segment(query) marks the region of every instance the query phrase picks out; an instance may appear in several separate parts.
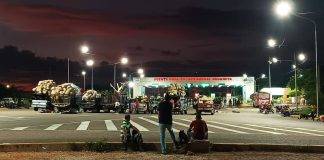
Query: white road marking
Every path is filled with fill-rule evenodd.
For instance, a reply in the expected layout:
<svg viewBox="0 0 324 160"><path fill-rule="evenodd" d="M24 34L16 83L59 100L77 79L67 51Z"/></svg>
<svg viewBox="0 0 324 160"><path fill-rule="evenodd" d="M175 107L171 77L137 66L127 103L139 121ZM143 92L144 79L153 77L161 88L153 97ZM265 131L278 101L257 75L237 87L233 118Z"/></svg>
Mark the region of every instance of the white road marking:
<svg viewBox="0 0 324 160"><path fill-rule="evenodd" d="M310 131L315 132L324 133L324 131L316 130L309 129L301 128L292 128L288 127L291 129L295 129L299 130Z"/></svg>
<svg viewBox="0 0 324 160"><path fill-rule="evenodd" d="M270 129L279 130L284 131L297 133L306 134L317 136L324 136L324 135L316 134L305 132L290 130L277 128L269 127L255 125L249 124L243 124L246 125L256 127Z"/></svg>
<svg viewBox="0 0 324 160"><path fill-rule="evenodd" d="M106 127L108 131L117 131L118 130L112 121L113 120L105 120Z"/></svg>
<svg viewBox="0 0 324 160"><path fill-rule="evenodd" d="M55 130L64 124L54 124L45 129L43 130Z"/></svg>
<svg viewBox="0 0 324 160"><path fill-rule="evenodd" d="M207 124L207 127L210 127L223 130L237 133L245 134L249 134L249 133L241 131L230 129L222 127L209 124ZM181 119L181 120L189 122L192 122L189 120L185 119Z"/></svg>
<svg viewBox="0 0 324 160"><path fill-rule="evenodd" d="M24 130L28 128L29 127L19 127L11 129L12 130Z"/></svg>
<svg viewBox="0 0 324 160"><path fill-rule="evenodd" d="M138 118L148 122L157 126L159 126L159 123L156 122L146 118L142 117L138 117ZM180 132L180 131L172 127L175 132Z"/></svg>
<svg viewBox="0 0 324 160"><path fill-rule="evenodd" d="M130 123L134 126L140 131L150 131L148 129L131 120Z"/></svg>
<svg viewBox="0 0 324 160"><path fill-rule="evenodd" d="M262 130L251 128L245 127L234 125L228 124L217 122L213 122L209 121L209 123L219 124L229 126L243 129L257 131L267 133L279 135L284 135L284 133L274 132L270 131ZM271 127L270 129L272 129Z"/></svg>
<svg viewBox="0 0 324 160"><path fill-rule="evenodd" d="M81 122L81 123L76 130L87 130L88 127L90 123L90 121L85 121Z"/></svg>

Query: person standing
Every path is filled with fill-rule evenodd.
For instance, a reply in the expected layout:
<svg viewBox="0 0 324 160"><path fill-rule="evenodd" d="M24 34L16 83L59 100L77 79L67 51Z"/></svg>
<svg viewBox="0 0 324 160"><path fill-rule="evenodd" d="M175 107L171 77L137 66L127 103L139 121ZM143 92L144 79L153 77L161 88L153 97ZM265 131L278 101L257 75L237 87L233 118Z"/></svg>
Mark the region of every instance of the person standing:
<svg viewBox="0 0 324 160"><path fill-rule="evenodd" d="M178 147L178 144L175 138L175 136L172 127L172 112L173 106L175 102L175 98L171 98L169 94L167 93L163 102L159 103L158 108L159 127L160 129L160 136L161 150L162 154L166 154L166 150L165 135L165 130L167 129L169 133L174 144Z"/></svg>

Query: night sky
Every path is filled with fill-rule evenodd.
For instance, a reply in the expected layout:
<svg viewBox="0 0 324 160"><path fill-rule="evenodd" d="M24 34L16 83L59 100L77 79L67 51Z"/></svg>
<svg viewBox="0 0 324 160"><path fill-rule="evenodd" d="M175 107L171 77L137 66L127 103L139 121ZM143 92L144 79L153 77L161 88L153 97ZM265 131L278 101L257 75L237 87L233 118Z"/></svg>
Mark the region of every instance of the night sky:
<svg viewBox="0 0 324 160"><path fill-rule="evenodd" d="M0 0L0 48L10 45L18 48L17 55L9 54L8 50L16 50L12 47L0 50L0 82L13 84L17 86L30 88L40 80L49 78L61 82L66 81L66 59L71 58L71 81L77 84L82 83L81 70L86 69L90 71L83 62L91 57L80 54L79 47L83 44L89 45L92 56L96 63L95 72L95 84L99 86L105 86L112 81L112 63L116 62L123 56L129 57L130 64L118 67L118 77L122 71L133 72L139 67L144 67L146 76L241 76L244 72L251 76L258 76L262 73L268 74L268 65L267 60L269 56L275 56L281 59L292 59L293 53L303 52L307 54L308 60L301 67L314 67L314 29L310 23L293 17L286 19L280 19L273 13L273 7L276 0L116 0L66 0L62 1L38 0ZM315 20L318 24L318 44L319 62L323 64L324 38L324 0L294 0L295 12L315 12L306 16ZM288 78L291 74L291 63L283 62L272 66L273 86L285 86ZM280 42L284 41L284 45L280 48L272 49L267 47L267 40L270 36ZM91 78L87 77L88 84Z"/></svg>

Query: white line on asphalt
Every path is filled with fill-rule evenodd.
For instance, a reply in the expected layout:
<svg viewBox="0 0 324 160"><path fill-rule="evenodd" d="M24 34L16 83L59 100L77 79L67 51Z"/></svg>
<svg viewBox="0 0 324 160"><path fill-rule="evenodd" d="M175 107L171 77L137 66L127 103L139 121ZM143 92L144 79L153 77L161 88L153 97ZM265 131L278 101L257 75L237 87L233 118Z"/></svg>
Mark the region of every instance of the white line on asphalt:
<svg viewBox="0 0 324 160"><path fill-rule="evenodd" d="M43 130L55 130L64 124L54 124L49 127Z"/></svg>
<svg viewBox="0 0 324 160"><path fill-rule="evenodd" d="M157 126L159 126L159 123L156 122L146 118L142 117L138 117L138 118L148 122ZM175 132L179 132L180 131L172 127Z"/></svg>
<svg viewBox="0 0 324 160"><path fill-rule="evenodd" d="M85 121L81 122L81 123L76 130L87 130L88 127L90 123L90 121Z"/></svg>
<svg viewBox="0 0 324 160"><path fill-rule="evenodd" d="M243 124L246 125L256 127L269 129L278 130L284 131L297 133L306 134L317 136L324 136L324 135L316 134L305 132L290 130L277 128L262 126L255 125L249 124Z"/></svg>
<svg viewBox="0 0 324 160"><path fill-rule="evenodd" d="M209 124L207 124L207 127L210 127L223 130L237 133L245 134L249 134L249 133L241 131L230 129L222 127ZM181 120L189 122L192 122L189 120L185 119L181 119Z"/></svg>
<svg viewBox="0 0 324 160"><path fill-rule="evenodd" d="M181 123L179 122L174 121L171 123L175 124L189 128L190 125ZM153 118L159 118L156 116L150 116ZM208 133L214 133L216 132L208 131Z"/></svg>
<svg viewBox="0 0 324 160"><path fill-rule="evenodd" d="M219 124L229 126L243 129L257 131L267 133L279 135L284 135L284 133L275 132L262 130L251 128L245 127L234 125L228 124L217 122L213 122L209 121L209 123Z"/></svg>
<svg viewBox="0 0 324 160"><path fill-rule="evenodd" d="M316 130L309 129L301 128L292 128L288 127L291 129L295 129L299 130L310 131L315 132L324 133L324 131Z"/></svg>
<svg viewBox="0 0 324 160"><path fill-rule="evenodd" d="M108 131L117 131L118 130L112 121L113 120L105 120L106 127Z"/></svg>
<svg viewBox="0 0 324 160"><path fill-rule="evenodd" d="M29 127L19 127L11 129L12 130L24 130L28 128Z"/></svg>
<svg viewBox="0 0 324 160"><path fill-rule="evenodd" d="M132 125L136 127L139 131L150 131L148 129L131 120L132 121L130 121Z"/></svg>

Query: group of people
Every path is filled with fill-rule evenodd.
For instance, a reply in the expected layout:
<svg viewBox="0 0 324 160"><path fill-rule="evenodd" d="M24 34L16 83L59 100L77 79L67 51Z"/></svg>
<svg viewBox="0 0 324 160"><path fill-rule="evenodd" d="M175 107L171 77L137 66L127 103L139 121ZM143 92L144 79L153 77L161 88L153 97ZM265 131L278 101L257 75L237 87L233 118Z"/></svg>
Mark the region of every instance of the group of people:
<svg viewBox="0 0 324 160"><path fill-rule="evenodd" d="M173 97L166 93L164 101L160 102L158 106L158 116L160 135L161 153L166 154L167 152L165 138L165 132L167 129L175 146L178 148L180 147L180 143L176 139L173 129L172 124L173 124L172 111L174 104L180 99L177 97ZM140 132L136 127L131 124L130 119L130 115L126 115L121 125L121 137L120 135L121 140L124 145L126 151L130 144L133 144L137 150L142 150L141 143L144 141ZM192 140L201 140L208 139L208 128L206 122L202 118L200 114L196 114L196 119L191 122L190 126L188 126L187 134L185 136ZM132 134L130 133L132 128Z"/></svg>

